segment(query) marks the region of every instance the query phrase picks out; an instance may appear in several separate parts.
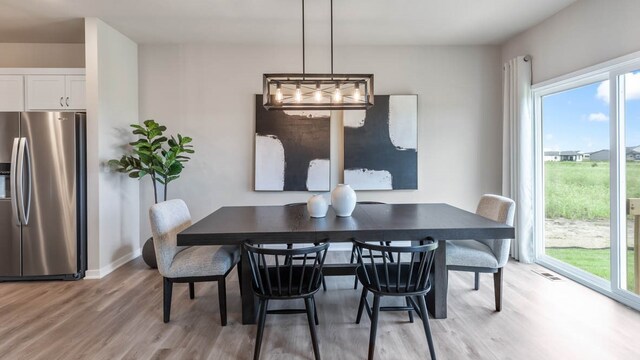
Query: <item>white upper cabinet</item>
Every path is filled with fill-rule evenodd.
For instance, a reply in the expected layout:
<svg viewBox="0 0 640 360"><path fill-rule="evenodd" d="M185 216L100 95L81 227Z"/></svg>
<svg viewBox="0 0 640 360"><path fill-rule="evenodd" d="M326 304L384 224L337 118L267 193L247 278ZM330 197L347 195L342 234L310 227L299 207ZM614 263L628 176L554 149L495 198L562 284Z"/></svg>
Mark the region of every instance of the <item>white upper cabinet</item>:
<svg viewBox="0 0 640 360"><path fill-rule="evenodd" d="M24 94L24 75L0 75L0 111L25 111Z"/></svg>
<svg viewBox="0 0 640 360"><path fill-rule="evenodd" d="M65 109L65 76L61 75L27 75L27 110L42 110Z"/></svg>
<svg viewBox="0 0 640 360"><path fill-rule="evenodd" d="M85 97L85 76L77 75L73 76L69 75L65 76L66 80L65 84L66 92L65 104L67 105L68 109L79 110L86 109Z"/></svg>
<svg viewBox="0 0 640 360"><path fill-rule="evenodd" d="M80 110L85 109L85 75L27 75L27 95L26 110Z"/></svg>

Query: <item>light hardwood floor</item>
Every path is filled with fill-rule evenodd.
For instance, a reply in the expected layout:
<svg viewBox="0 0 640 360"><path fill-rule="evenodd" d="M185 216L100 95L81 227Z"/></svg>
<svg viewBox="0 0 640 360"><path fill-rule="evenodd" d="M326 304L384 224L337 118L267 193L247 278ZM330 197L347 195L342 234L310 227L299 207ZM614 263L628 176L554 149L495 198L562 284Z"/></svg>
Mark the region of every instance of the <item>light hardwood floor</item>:
<svg viewBox="0 0 640 360"><path fill-rule="evenodd" d="M216 283L196 284L196 300L189 300L187 284L174 284L172 318L169 324L162 323L161 292L162 279L155 271L147 269L140 259L136 259L101 280L85 280L74 282L0 283L0 359L251 359L256 327L241 325L239 292L235 270L227 283L229 325L222 328L220 324ZM482 275L480 291L472 291L473 277L471 273L450 273L449 301L449 318L430 322L439 359L640 359L640 314L569 280L551 281L533 272L544 268L512 262L506 267L503 312L494 312L492 275ZM352 290L353 277L329 277L327 281L328 291L317 294L320 322L318 333L323 359L366 359L370 322L365 318L360 325L354 324L360 291ZM381 313L377 343L377 359L428 359L428 349L419 319L410 324L406 313ZM313 359L312 350L305 315L268 315L261 359Z"/></svg>

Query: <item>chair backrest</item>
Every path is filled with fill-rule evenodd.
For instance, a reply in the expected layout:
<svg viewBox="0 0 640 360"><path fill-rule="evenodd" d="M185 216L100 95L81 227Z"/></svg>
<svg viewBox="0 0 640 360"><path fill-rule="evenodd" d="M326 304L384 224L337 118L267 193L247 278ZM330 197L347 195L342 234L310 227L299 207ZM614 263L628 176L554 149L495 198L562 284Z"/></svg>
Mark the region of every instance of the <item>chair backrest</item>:
<svg viewBox="0 0 640 360"><path fill-rule="evenodd" d="M430 289L429 276L438 244L434 239L429 237L424 245L414 246L398 246L380 245L358 241L354 241L360 267L359 269L372 288L378 292L399 294L408 293L425 293ZM388 258L388 254L395 255L395 262L391 262Z"/></svg>
<svg viewBox="0 0 640 360"><path fill-rule="evenodd" d="M177 234L191 225L191 218L190 213L184 201L179 199L175 199L152 205L149 211L149 214L158 269L161 275L165 276L176 254L187 247L177 246Z"/></svg>
<svg viewBox="0 0 640 360"><path fill-rule="evenodd" d="M243 244L247 252L252 276L254 292L259 296L270 297L300 297L317 292L321 285L322 271L329 243L325 242L312 247L289 249L278 249L259 247L247 243Z"/></svg>
<svg viewBox="0 0 640 360"><path fill-rule="evenodd" d="M513 226L515 211L515 202L509 198L497 195L486 194L481 197L476 212L475 213L491 220ZM504 266L508 260L510 245L510 239L495 239L491 240L477 240L490 247L494 255L498 261L498 267Z"/></svg>

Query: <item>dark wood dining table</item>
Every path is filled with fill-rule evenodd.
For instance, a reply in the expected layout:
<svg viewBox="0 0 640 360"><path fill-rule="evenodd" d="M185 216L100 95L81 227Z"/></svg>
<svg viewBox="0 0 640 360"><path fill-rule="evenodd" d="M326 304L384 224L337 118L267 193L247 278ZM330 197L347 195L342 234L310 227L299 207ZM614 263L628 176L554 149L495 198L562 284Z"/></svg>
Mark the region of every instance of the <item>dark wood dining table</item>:
<svg viewBox="0 0 640 360"><path fill-rule="evenodd" d="M331 208L325 218L310 218L305 206L228 206L222 207L189 227L177 235L177 244L181 246L224 245L240 245L246 241L261 244L307 243L327 241L332 242L350 242L356 239L367 241L406 241L419 242L430 236L440 242L436 252L431 276L432 288L427 297L428 308L434 318L442 319L447 317L447 294L448 280L446 264L446 240L483 239L505 239L514 237L514 228L444 203L426 203L422 204L358 204L350 217L337 217ZM256 309L256 299L253 292L247 254L243 251L241 265L241 277L242 317L244 325L255 323ZM342 275L355 274L355 264L327 264L322 272L326 275Z"/></svg>

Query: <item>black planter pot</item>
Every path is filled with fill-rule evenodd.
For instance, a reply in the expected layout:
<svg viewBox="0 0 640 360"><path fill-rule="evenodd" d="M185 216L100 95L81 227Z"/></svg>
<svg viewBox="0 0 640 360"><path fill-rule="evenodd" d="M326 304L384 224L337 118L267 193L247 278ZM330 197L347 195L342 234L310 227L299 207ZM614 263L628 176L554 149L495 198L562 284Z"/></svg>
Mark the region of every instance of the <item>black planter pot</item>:
<svg viewBox="0 0 640 360"><path fill-rule="evenodd" d="M155 269L157 268L157 263L153 241L153 238L149 238L145 243L143 246L142 253L142 257L144 261L150 268Z"/></svg>

